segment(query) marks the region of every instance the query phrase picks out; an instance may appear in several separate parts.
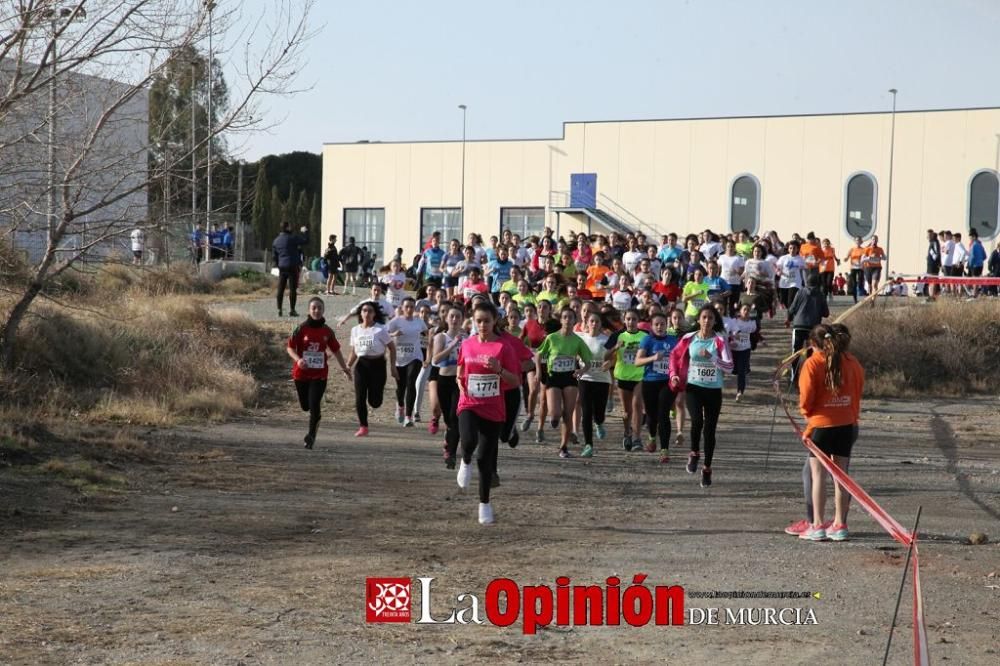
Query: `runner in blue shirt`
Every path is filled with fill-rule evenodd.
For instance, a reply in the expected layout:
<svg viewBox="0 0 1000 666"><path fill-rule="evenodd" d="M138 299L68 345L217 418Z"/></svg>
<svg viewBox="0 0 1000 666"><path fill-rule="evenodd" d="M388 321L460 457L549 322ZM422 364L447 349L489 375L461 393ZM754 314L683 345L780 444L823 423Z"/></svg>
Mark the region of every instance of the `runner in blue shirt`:
<svg viewBox="0 0 1000 666"><path fill-rule="evenodd" d="M649 432L646 450L651 453L656 451L656 440L659 433L660 451L660 463L669 463L668 444L671 431L670 412L673 408L676 394L670 387L669 361L670 353L677 344L678 338L667 333L668 320L665 314L658 312L652 316L651 323L652 332L641 341L634 364L644 368L642 387L642 394L646 415L646 422Z"/></svg>
<svg viewBox="0 0 1000 666"><path fill-rule="evenodd" d="M507 281L510 280L511 270L514 266L508 257L508 249L502 245L497 251L497 259L488 262L485 270L490 286L490 292L497 295L501 290L502 285Z"/></svg>

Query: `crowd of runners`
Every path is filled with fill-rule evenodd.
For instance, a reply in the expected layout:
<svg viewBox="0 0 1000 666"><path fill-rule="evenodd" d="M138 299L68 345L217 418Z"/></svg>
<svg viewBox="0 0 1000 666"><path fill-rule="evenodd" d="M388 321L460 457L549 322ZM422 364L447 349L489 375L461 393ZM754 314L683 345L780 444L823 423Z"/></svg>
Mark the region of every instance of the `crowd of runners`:
<svg viewBox="0 0 1000 666"><path fill-rule="evenodd" d="M431 435L442 436L442 456L447 469L457 469L457 484L464 489L471 483L474 457L478 476L480 524L495 521L489 493L498 486L497 461L500 442L516 448L523 432L541 444L554 440L553 456L590 458L609 436L607 419L617 401L622 423L620 446L627 452L654 454L667 465L673 452L685 446L684 466L706 488L712 485L717 426L724 407L725 375L736 375L731 398L739 402L746 390L753 351L765 343L760 321L783 310L795 350L808 349L808 360L794 368L792 385L799 387L800 407L815 443L845 469L856 435L864 371L848 351L850 333L844 326L824 324L841 265L848 266L848 295L877 292L886 255L875 236L839 257L829 240L810 234L782 241L775 232L754 238L746 231L723 236L708 230L682 238L670 233L654 241L641 234L558 238L548 228L542 236L523 240L508 231L484 244L478 234L445 243L434 233L408 274L400 257L392 259L364 298L339 321L340 326L353 319L346 361L318 298L309 302L309 316L288 341L301 408L310 413L306 448L314 446L329 358L335 358L353 382L359 437L369 435L369 410L382 406L388 376L395 380L395 419L403 428L426 427ZM817 461L806 461L803 476L808 518L789 526L787 533L813 540L846 539L847 496L837 488L834 521L824 522L824 477Z"/></svg>

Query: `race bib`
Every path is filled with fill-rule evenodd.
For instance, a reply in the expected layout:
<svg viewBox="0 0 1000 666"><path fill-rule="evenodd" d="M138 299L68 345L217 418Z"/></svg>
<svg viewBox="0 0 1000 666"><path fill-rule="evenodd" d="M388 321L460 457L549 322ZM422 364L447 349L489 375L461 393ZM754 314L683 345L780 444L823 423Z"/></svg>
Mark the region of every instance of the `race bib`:
<svg viewBox="0 0 1000 666"><path fill-rule="evenodd" d="M552 360L549 371L553 373L562 373L574 371L576 365L575 358L566 356L559 356Z"/></svg>
<svg viewBox="0 0 1000 666"><path fill-rule="evenodd" d="M415 345L412 343L404 343L398 345L397 348L398 356L405 357L409 357L414 355L415 349Z"/></svg>
<svg viewBox="0 0 1000 666"><path fill-rule="evenodd" d="M499 375L491 374L471 374L468 378L468 392L471 397L476 398L491 398L500 396L500 379Z"/></svg>
<svg viewBox="0 0 1000 666"><path fill-rule="evenodd" d="M325 352L306 351L302 354L302 358L306 361L306 367L310 369L321 369L325 367Z"/></svg>
<svg viewBox="0 0 1000 666"><path fill-rule="evenodd" d="M592 359L590 363L590 370L593 372L597 372L601 371L604 361L600 359Z"/></svg>
<svg viewBox="0 0 1000 666"><path fill-rule="evenodd" d="M634 365L636 360L637 351L634 349L627 349L622 351L622 359L624 363L630 365Z"/></svg>
<svg viewBox="0 0 1000 666"><path fill-rule="evenodd" d="M363 355L372 350L374 343L374 338L370 336L362 337L357 339L356 344L357 351L359 355Z"/></svg>
<svg viewBox="0 0 1000 666"><path fill-rule="evenodd" d="M398 292L390 291L389 295L391 304L394 308L398 308L402 303L404 295Z"/></svg>
<svg viewBox="0 0 1000 666"><path fill-rule="evenodd" d="M705 384L716 384L718 381L718 368L713 365L711 366L695 365L693 364L689 366L688 379L688 383Z"/></svg>
<svg viewBox="0 0 1000 666"><path fill-rule="evenodd" d="M740 347L745 347L750 345L750 333L745 331L739 331L736 336L736 345Z"/></svg>
<svg viewBox="0 0 1000 666"><path fill-rule="evenodd" d="M661 360L657 360L652 363L653 372L658 374L667 375L669 370L669 359L663 359Z"/></svg>
<svg viewBox="0 0 1000 666"><path fill-rule="evenodd" d="M465 300L471 300L475 295L479 293L478 290L471 288L465 288L463 291L463 296Z"/></svg>

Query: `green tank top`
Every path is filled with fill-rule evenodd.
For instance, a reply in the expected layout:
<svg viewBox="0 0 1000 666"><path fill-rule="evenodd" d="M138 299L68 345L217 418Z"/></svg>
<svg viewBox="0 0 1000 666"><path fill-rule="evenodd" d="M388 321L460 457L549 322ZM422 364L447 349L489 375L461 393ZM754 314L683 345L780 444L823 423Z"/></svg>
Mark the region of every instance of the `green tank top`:
<svg viewBox="0 0 1000 666"><path fill-rule="evenodd" d="M635 333L630 333L626 330L620 333L618 339L621 346L618 350L614 372L615 379L629 381L642 381L644 373L644 368L635 365L635 359L642 340L649 334L640 330Z"/></svg>

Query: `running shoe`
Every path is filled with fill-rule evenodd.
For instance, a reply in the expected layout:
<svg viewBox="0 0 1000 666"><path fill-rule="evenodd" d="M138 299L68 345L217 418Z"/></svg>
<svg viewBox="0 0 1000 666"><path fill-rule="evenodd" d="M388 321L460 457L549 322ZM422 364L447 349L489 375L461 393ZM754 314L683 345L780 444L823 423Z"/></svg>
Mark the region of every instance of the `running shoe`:
<svg viewBox="0 0 1000 666"><path fill-rule="evenodd" d="M829 529L826 532L826 536L833 541L846 541L849 537L848 529L846 525L831 525Z"/></svg>
<svg viewBox="0 0 1000 666"><path fill-rule="evenodd" d="M535 438L535 442L541 444L545 442L545 438L544 431L540 430L537 430L536 433Z"/></svg>
<svg viewBox="0 0 1000 666"><path fill-rule="evenodd" d="M398 405L395 412L397 423L403 424L405 419L404 410L403 406Z"/></svg>
<svg viewBox="0 0 1000 666"><path fill-rule="evenodd" d="M794 536L799 536L810 528L810 521L803 519L791 524L784 529L784 533Z"/></svg>
<svg viewBox="0 0 1000 666"><path fill-rule="evenodd" d="M580 455L585 458L589 458L593 457L593 445L585 445Z"/></svg>
<svg viewBox="0 0 1000 666"><path fill-rule="evenodd" d="M414 419L411 417L405 417L404 422L404 427L405 427L409 428L414 427Z"/></svg>
<svg viewBox="0 0 1000 666"><path fill-rule="evenodd" d="M297 317L300 315L293 309L289 311L289 317Z"/></svg>
<svg viewBox="0 0 1000 666"><path fill-rule="evenodd" d="M364 437L368 435L369 431L368 427L360 426L356 432L354 437Z"/></svg>
<svg viewBox="0 0 1000 666"><path fill-rule="evenodd" d="M530 428L533 423L534 419L534 415L527 415L523 420L521 424L521 432L527 432Z"/></svg>
<svg viewBox="0 0 1000 666"><path fill-rule="evenodd" d="M447 470L455 469L456 465L454 456L449 456L447 452L444 453L444 459Z"/></svg>
<svg viewBox="0 0 1000 666"><path fill-rule="evenodd" d="M570 453L568 449L562 448L559 451L559 457L563 459L567 459L572 457L572 454Z"/></svg>
<svg viewBox="0 0 1000 666"><path fill-rule="evenodd" d="M595 424L595 433L596 437L600 440L604 440L606 436L606 430L603 424Z"/></svg>
<svg viewBox="0 0 1000 666"><path fill-rule="evenodd" d="M826 541L827 537L826 530L821 526L814 526L810 525L805 532L799 535L800 539L815 541Z"/></svg>
<svg viewBox="0 0 1000 666"><path fill-rule="evenodd" d="M675 409L671 409L669 413L669 418L673 421L676 417L676 411Z"/></svg>
<svg viewBox="0 0 1000 666"><path fill-rule="evenodd" d="M472 471L472 467L463 460L459 466L457 474L457 484L463 490L468 488L471 479Z"/></svg>
<svg viewBox="0 0 1000 666"><path fill-rule="evenodd" d="M495 519L493 509L491 503L479 503L478 522L482 525L489 525L494 523Z"/></svg>
<svg viewBox="0 0 1000 666"><path fill-rule="evenodd" d="M501 483L500 478L497 472L494 472L491 481L491 488L496 488L500 487Z"/></svg>
<svg viewBox="0 0 1000 666"><path fill-rule="evenodd" d="M578 445L579 443L579 439L576 433L574 432L575 433L570 433L570 440L574 445Z"/></svg>
<svg viewBox="0 0 1000 666"><path fill-rule="evenodd" d="M740 401L743 395L743 393L741 392L737 392L735 396L735 401L738 402Z"/></svg>
<svg viewBox="0 0 1000 666"><path fill-rule="evenodd" d="M700 486L704 488L708 487L712 485L712 473L710 468L704 467L702 468Z"/></svg>
<svg viewBox="0 0 1000 666"><path fill-rule="evenodd" d="M414 412L413 416L413 420L416 424L421 422L421 417L419 413L420 412Z"/></svg>
<svg viewBox="0 0 1000 666"><path fill-rule="evenodd" d="M683 446L684 441L684 437L683 433L679 432L678 433L675 437L675 446L679 446L677 447Z"/></svg>
<svg viewBox="0 0 1000 666"><path fill-rule="evenodd" d="M278 317L282 317L283 316L283 312L282 308L278 308Z"/></svg>
<svg viewBox="0 0 1000 666"><path fill-rule="evenodd" d="M304 448L309 449L313 449L315 439L315 435L307 434L304 438Z"/></svg>
<svg viewBox="0 0 1000 666"><path fill-rule="evenodd" d="M623 436L622 443L623 449L628 452L630 452L633 446L632 441L631 434L627 433Z"/></svg>
<svg viewBox="0 0 1000 666"><path fill-rule="evenodd" d="M428 426L428 430L430 434L435 435L439 432L439 418L435 417L430 422Z"/></svg>
<svg viewBox="0 0 1000 666"><path fill-rule="evenodd" d="M669 454L667 450L661 450L660 455L659 461L661 464L665 464L669 463L670 458Z"/></svg>
<svg viewBox="0 0 1000 666"><path fill-rule="evenodd" d="M513 449L517 447L519 443L519 434L515 429L511 434L507 442L509 447Z"/></svg>
<svg viewBox="0 0 1000 666"><path fill-rule="evenodd" d="M691 474L695 474L698 469L700 454L696 452L691 452L690 451L686 468L687 473Z"/></svg>
<svg viewBox="0 0 1000 666"><path fill-rule="evenodd" d="M655 453L657 450L656 438L650 434L647 439L645 450L650 453Z"/></svg>

